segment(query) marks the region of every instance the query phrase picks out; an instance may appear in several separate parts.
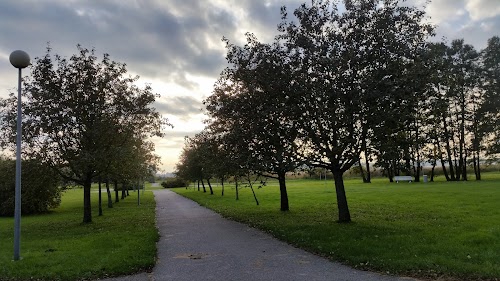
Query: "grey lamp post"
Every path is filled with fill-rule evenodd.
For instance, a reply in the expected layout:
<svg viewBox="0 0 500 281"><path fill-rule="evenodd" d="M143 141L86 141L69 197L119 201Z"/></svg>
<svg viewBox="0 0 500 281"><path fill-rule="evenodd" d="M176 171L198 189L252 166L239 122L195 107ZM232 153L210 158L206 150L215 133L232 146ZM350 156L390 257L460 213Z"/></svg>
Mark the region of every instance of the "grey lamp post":
<svg viewBox="0 0 500 281"><path fill-rule="evenodd" d="M16 50L11 53L9 59L12 65L19 70L18 73L18 88L17 111L17 124L16 147L16 174L15 191L14 236L14 260L16 261L20 259L20 233L21 211L21 141L22 125L21 91L22 69L30 65L30 58L28 54L21 50Z"/></svg>

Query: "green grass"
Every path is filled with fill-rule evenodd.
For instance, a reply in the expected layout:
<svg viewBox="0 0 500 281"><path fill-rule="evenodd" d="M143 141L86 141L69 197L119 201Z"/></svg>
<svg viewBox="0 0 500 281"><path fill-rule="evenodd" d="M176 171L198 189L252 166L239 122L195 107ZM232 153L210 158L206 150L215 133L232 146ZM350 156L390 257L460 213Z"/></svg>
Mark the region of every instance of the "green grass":
<svg viewBox="0 0 500 281"><path fill-rule="evenodd" d="M249 188L240 190L240 200L236 202L234 187L226 186L225 197L220 197L220 187L216 187L214 196L191 189L173 189L178 193L214 210L229 218L243 222L268 232L278 238L305 249L358 268L398 275L403 275L434 279L467 280L499 280L500 274L500 173L483 174L484 181L417 183L390 183L385 179L375 179L372 184L364 184L357 180L346 180L346 190L353 223L347 224L338 224L335 191L332 182L313 180L291 180L287 182L290 205L290 212L279 212L279 188L276 181L256 191L261 206L256 206Z"/></svg>
<svg viewBox="0 0 500 281"><path fill-rule="evenodd" d="M93 222L89 224L82 224L83 208L83 193L81 189L67 190L63 195L61 206L49 214L22 217L21 226L21 254L22 260L13 262L13 218L0 217L0 280L73 280L94 279L100 277L122 275L150 269L154 266L156 253L156 242L159 236L155 225L155 204L152 192L145 192L141 199L141 205L137 206L137 196L135 192L131 192L129 197L124 200L114 204L114 208L108 209L105 201L103 205L103 216L98 217L97 193L92 192L93 214ZM107 200L104 193L103 200Z"/></svg>

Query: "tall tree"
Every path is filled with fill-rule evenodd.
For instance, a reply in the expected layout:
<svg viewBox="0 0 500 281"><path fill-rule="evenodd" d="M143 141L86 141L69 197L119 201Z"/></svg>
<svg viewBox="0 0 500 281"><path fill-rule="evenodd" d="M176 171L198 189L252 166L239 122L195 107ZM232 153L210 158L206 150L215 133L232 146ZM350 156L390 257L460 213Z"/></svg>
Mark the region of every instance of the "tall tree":
<svg viewBox="0 0 500 281"><path fill-rule="evenodd" d="M380 1L376 0L350 1L344 1L345 11L341 12L329 1L314 1L312 6L302 5L293 13L298 19L297 23L286 21L286 10L283 10L283 22L280 27L292 54L297 54L295 75L301 82L302 91L294 97L296 120L300 127L299 131L303 142L310 148L305 150L307 157L317 166L329 169L333 174L336 188L339 222L347 222L351 221L343 179L344 172L359 161L364 134L362 123L369 119L385 113L383 108L377 111L372 110L371 102L378 99L390 99L391 92L371 91L381 74L397 66L401 70L406 69L408 62L413 62L432 30L431 26L423 23L424 12L414 7L402 7L397 0ZM378 130L375 126L369 130Z"/></svg>
<svg viewBox="0 0 500 281"><path fill-rule="evenodd" d="M500 37L496 36L489 39L486 48L482 51L481 56L482 66L484 70L484 76L485 78L483 86L485 92L484 95L484 101L481 105L479 112L484 118L484 122L480 129L481 132L488 141L487 146L487 152L490 154L500 154Z"/></svg>
<svg viewBox="0 0 500 281"><path fill-rule="evenodd" d="M242 47L232 44L226 40L227 60L231 65L225 69L215 86L214 93L205 102L210 120L212 129L222 135L222 141L248 156L242 165L256 173L264 176L278 179L280 187L280 210L285 211L289 210L289 205L285 179L286 173L295 170L301 163L298 153L297 132L292 118L291 101L293 86L296 82L291 74L289 57L285 47L277 38L273 44L261 44L253 34L247 33L247 43Z"/></svg>
<svg viewBox="0 0 500 281"><path fill-rule="evenodd" d="M474 138L478 141L479 134L473 134L479 121L477 112L479 100L476 94L478 90L478 68L477 63L479 55L471 45L465 44L463 40L453 40L449 46L444 43L432 45L430 51L434 56L429 59L434 60L433 67L435 71L432 90L427 93L430 101L430 115L435 122L430 122L432 138L438 138L433 141L436 145L444 173L447 180L467 180L467 158L476 147L470 145L469 139Z"/></svg>

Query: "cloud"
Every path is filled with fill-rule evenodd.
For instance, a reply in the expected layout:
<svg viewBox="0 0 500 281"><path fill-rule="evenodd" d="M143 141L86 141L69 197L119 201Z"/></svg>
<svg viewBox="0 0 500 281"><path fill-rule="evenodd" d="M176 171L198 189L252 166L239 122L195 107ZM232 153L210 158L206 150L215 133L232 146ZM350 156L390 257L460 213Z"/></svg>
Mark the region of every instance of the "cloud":
<svg viewBox="0 0 500 281"><path fill-rule="evenodd" d="M465 15L466 11L464 8L465 0L440 0L438 1L433 1L426 7L426 11L432 22L436 24L440 24L445 21L452 21Z"/></svg>
<svg viewBox="0 0 500 281"><path fill-rule="evenodd" d="M235 19L225 11L212 6L209 1L171 1L165 2L137 1L133 4L122 4L120 0L115 2L107 1L53 1L49 4L37 4L20 1L16 2L10 1L1 3L0 16L1 21L0 32L7 38L17 38L9 42L1 42L6 49L16 49L23 45L32 56L42 56L47 42L51 41L55 52L67 57L76 51L75 45L79 43L88 48L95 47L98 52L109 53L112 59L127 63L130 69L144 76L163 79L167 81L175 81L177 77L183 73L204 76L217 76L224 67L224 53L220 40L223 35L231 35L236 31ZM20 35L29 29L30 35L24 38Z"/></svg>
<svg viewBox="0 0 500 281"><path fill-rule="evenodd" d="M197 115L202 113L201 109L203 108L202 101L190 96L174 96L172 97L165 97L155 102L154 106L158 111L160 113L164 115L172 115L178 117L182 120L187 120L193 116L193 115Z"/></svg>
<svg viewBox="0 0 500 281"><path fill-rule="evenodd" d="M497 16L500 16L500 4L498 0L467 0L466 7L470 15L471 19L476 21L485 19Z"/></svg>

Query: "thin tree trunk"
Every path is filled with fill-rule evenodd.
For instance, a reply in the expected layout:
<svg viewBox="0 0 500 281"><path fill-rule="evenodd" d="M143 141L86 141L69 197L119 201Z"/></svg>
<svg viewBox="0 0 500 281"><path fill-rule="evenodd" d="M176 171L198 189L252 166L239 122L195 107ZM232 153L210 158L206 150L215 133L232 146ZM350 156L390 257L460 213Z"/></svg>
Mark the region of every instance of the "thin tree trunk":
<svg viewBox="0 0 500 281"><path fill-rule="evenodd" d="M251 180L249 180L249 184L255 200L257 206L258 204L259 206L259 202L254 191L253 186L251 182Z"/></svg>
<svg viewBox="0 0 500 281"><path fill-rule="evenodd" d="M467 153L465 153L464 156L462 170L462 180L466 181L468 180L467 175L467 164L466 166L467 160Z"/></svg>
<svg viewBox="0 0 500 281"><path fill-rule="evenodd" d="M362 164L361 165L361 160L358 161L358 165L360 172L360 173L362 177L363 183L367 183L367 178L365 176L364 170Z"/></svg>
<svg viewBox="0 0 500 281"><path fill-rule="evenodd" d="M125 199L126 195L125 190L125 185L126 184L122 183L121 194L121 198L122 200Z"/></svg>
<svg viewBox="0 0 500 281"><path fill-rule="evenodd" d="M115 198L115 203L119 202L119 195L118 184L116 180L114 180L114 184Z"/></svg>
<svg viewBox="0 0 500 281"><path fill-rule="evenodd" d="M334 179L337 198L337 202L339 214L339 217L338 222L341 223L347 223L351 221L350 214L347 201L343 179L343 172L339 169L335 169L335 168L331 170L333 174Z"/></svg>
<svg viewBox="0 0 500 281"><path fill-rule="evenodd" d="M477 159L477 165L476 163L477 169L476 180L481 180L481 176L480 161L479 151L477 151L477 156L476 161Z"/></svg>
<svg viewBox="0 0 500 281"><path fill-rule="evenodd" d="M224 196L224 179L222 176L221 180L221 184L222 188L221 196Z"/></svg>
<svg viewBox="0 0 500 281"><path fill-rule="evenodd" d="M235 177L235 182L236 196L236 200L239 200L239 196L238 185L238 181Z"/></svg>
<svg viewBox="0 0 500 281"><path fill-rule="evenodd" d="M286 172L282 171L278 173L278 177L280 188L280 202L281 202L280 206L280 210L283 211L289 211L289 204L287 192L286 183Z"/></svg>
<svg viewBox="0 0 500 281"><path fill-rule="evenodd" d="M447 181L451 180L453 181L455 180L455 176L454 165L452 161L452 154L451 149L448 138L446 138L445 142L446 146L445 147L447 155L447 160L449 164L449 177L447 177ZM450 135L448 133L447 124L445 120L445 117L443 115L444 134L446 136ZM444 168L444 163L443 166Z"/></svg>
<svg viewBox="0 0 500 281"><path fill-rule="evenodd" d="M438 139L438 150L440 157L439 157L441 164L444 175L447 181L449 181L451 180L448 174L448 172L446 168L444 159L443 154L441 151L441 147Z"/></svg>
<svg viewBox="0 0 500 281"><path fill-rule="evenodd" d="M203 179L201 179L202 189L203 187L203 192L206 193L206 187L205 187Z"/></svg>
<svg viewBox="0 0 500 281"><path fill-rule="evenodd" d="M200 190L200 182L201 181L197 180L197 186L199 192Z"/></svg>
<svg viewBox="0 0 500 281"><path fill-rule="evenodd" d="M98 198L99 204L98 202L99 208L99 214L97 215L101 216L103 215L102 204L102 194L101 190L102 192L101 183L101 178L99 177L98 183L98 187L99 191Z"/></svg>
<svg viewBox="0 0 500 281"><path fill-rule="evenodd" d="M111 193L109 185L109 181L107 178L105 184L106 187L108 203L108 208L113 208L112 196Z"/></svg>
<svg viewBox="0 0 500 281"><path fill-rule="evenodd" d="M417 161L415 177L415 182L420 182L421 163L420 160L420 154L417 150Z"/></svg>
<svg viewBox="0 0 500 281"><path fill-rule="evenodd" d="M465 94L463 89L462 88L461 103L461 117L460 130L459 147L460 145L459 152L459 171L461 172L462 176L462 180L467 180L466 169L466 161L467 155L466 157L465 138Z"/></svg>
<svg viewBox="0 0 500 281"><path fill-rule="evenodd" d="M432 165L431 172L430 182L433 182L434 180L434 176L436 164L435 163Z"/></svg>
<svg viewBox="0 0 500 281"><path fill-rule="evenodd" d="M91 190L92 178L90 172L86 177L84 181L84 187L83 185L84 193L84 208L83 223L90 223L92 222L91 201Z"/></svg>
<svg viewBox="0 0 500 281"><path fill-rule="evenodd" d="M392 165L390 165L386 170L388 178L389 178L390 183L394 182L393 181L394 173Z"/></svg>
<svg viewBox="0 0 500 281"><path fill-rule="evenodd" d="M208 178L207 181L210 191L210 195L213 195L214 193L210 182Z"/></svg>
<svg viewBox="0 0 500 281"><path fill-rule="evenodd" d="M365 151L365 157L367 158L366 161L365 166L366 164L366 183L371 183L371 174L370 165L368 159L367 153Z"/></svg>

